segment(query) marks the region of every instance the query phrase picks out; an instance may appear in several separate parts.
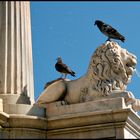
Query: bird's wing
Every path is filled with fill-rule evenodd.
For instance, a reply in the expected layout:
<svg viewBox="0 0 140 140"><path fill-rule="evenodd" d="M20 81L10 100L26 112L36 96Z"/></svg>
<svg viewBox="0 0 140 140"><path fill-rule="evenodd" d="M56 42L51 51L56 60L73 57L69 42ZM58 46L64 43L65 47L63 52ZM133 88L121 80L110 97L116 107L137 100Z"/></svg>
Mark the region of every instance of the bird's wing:
<svg viewBox="0 0 140 140"><path fill-rule="evenodd" d="M68 69L68 66L66 64L62 63L62 67L66 69Z"/></svg>
<svg viewBox="0 0 140 140"><path fill-rule="evenodd" d="M58 65L60 69L67 69L69 67L67 65L62 63L58 63L57 65Z"/></svg>
<svg viewBox="0 0 140 140"><path fill-rule="evenodd" d="M65 69L68 73L72 73L75 74L75 72L74 72L65 64L63 64Z"/></svg>
<svg viewBox="0 0 140 140"><path fill-rule="evenodd" d="M111 26L107 24L103 24L102 29L103 27L103 31L107 33L110 37L115 37L124 38L124 36L123 36L115 29Z"/></svg>
<svg viewBox="0 0 140 140"><path fill-rule="evenodd" d="M107 24L103 24L102 29L104 31L109 33L113 33L113 34L117 32L118 31L111 26Z"/></svg>
<svg viewBox="0 0 140 140"><path fill-rule="evenodd" d="M71 71L67 65L63 63L59 63L59 69L63 70L61 71L63 72L67 72L67 73L71 72Z"/></svg>

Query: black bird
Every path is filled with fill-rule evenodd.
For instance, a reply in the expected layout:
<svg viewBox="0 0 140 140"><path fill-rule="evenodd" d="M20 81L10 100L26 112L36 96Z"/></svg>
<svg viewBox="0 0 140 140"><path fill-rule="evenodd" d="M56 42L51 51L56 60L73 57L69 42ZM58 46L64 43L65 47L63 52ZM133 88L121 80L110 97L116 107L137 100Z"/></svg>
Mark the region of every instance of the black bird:
<svg viewBox="0 0 140 140"><path fill-rule="evenodd" d="M111 26L99 20L96 20L94 25L98 25L97 26L102 33L107 36L108 36L107 42L108 40L109 42L111 38L115 39L120 40L123 42L125 41L125 37L121 35L118 31Z"/></svg>
<svg viewBox="0 0 140 140"><path fill-rule="evenodd" d="M67 65L63 63L61 57L59 57L55 60L57 60L57 63L55 65L56 70L62 74L61 79L63 76L64 73L65 75L65 79L68 73L69 74L72 76L75 76L75 72L73 71L69 68L68 67Z"/></svg>

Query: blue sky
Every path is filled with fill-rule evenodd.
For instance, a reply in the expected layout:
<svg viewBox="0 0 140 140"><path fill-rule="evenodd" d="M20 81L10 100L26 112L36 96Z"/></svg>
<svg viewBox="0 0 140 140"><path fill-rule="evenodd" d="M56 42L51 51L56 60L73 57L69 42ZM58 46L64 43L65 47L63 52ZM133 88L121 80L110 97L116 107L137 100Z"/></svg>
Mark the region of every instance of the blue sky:
<svg viewBox="0 0 140 140"><path fill-rule="evenodd" d="M76 72L76 78L69 75L66 77L69 79L76 79L80 77L86 73L89 63L92 54L98 46L105 42L105 40L108 38L99 31L97 27L94 27L94 21L98 19L103 21L111 25L119 31L126 39L125 43L118 41L121 47L126 49L137 56L137 62L136 69L140 72L140 47L139 43L140 39L140 2L136 2L128 1L124 2L120 1L116 2L100 2L88 1L90 2L83 1L79 2L69 1L61 2L63 1L44 1L40 2L30 1L31 13L31 19L32 37L33 57L34 75L34 79L35 101L43 90L45 83L55 79L61 76L55 69L56 57L61 56L64 63L68 65L72 70ZM135 97L140 99L140 78L134 73L132 78L131 83L128 84L127 89L133 93Z"/></svg>

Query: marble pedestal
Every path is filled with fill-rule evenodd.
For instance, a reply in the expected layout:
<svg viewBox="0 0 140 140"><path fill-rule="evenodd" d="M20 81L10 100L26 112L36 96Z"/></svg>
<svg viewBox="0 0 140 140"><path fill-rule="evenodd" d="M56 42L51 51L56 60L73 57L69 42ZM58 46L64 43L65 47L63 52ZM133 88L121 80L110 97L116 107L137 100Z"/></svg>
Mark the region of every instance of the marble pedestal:
<svg viewBox="0 0 140 140"><path fill-rule="evenodd" d="M39 106L35 104L30 105L26 104L3 104L3 100L1 98L0 100L0 139L23 139L21 138L28 139L39 139L41 138L46 139L47 137L47 132L46 134L47 126L46 109L41 107L37 107Z"/></svg>
<svg viewBox="0 0 140 140"><path fill-rule="evenodd" d="M44 105L42 107L38 107L37 104L32 105L32 107L28 105L21 105L19 106L15 105L15 110L19 112L11 111L12 114L7 110L8 113L4 112L2 106L2 100L0 100L0 138L19 139L23 138L25 139L29 138L36 139L36 138L40 139L85 139L90 138L88 139L104 138L123 139L127 138L136 139L140 138L140 118L137 113L132 110L131 106L127 106L124 101L124 98L118 97L120 98L101 99L103 100L93 101L68 105L61 105L61 102L56 102ZM46 115L42 116L36 108L39 108L46 111Z"/></svg>
<svg viewBox="0 0 140 140"><path fill-rule="evenodd" d="M129 138L140 138L140 119L138 115L132 110L130 106L126 106L123 98L116 98L112 99L106 99L97 101L93 101L89 102L70 105L63 105L65 106L60 105L60 102L49 104L47 106L47 114L46 114L48 119L47 134L47 138L52 139L52 138L57 139L55 138L64 139L70 138L73 139L80 139L95 138L93 139L100 138L116 138L114 139L122 138L120 139Z"/></svg>

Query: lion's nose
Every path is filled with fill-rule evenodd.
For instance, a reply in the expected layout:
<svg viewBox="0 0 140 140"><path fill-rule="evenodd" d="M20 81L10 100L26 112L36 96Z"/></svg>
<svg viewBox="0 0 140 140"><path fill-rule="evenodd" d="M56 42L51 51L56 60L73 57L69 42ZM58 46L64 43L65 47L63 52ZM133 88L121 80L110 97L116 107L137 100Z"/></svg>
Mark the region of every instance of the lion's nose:
<svg viewBox="0 0 140 140"><path fill-rule="evenodd" d="M131 65L131 66L135 66L137 63L137 58L134 54L130 53L131 57L128 59L128 63L132 64Z"/></svg>
<svg viewBox="0 0 140 140"><path fill-rule="evenodd" d="M136 66L137 62L136 59L132 59L132 65L135 66Z"/></svg>
<svg viewBox="0 0 140 140"><path fill-rule="evenodd" d="M134 59L130 58L129 58L126 64L127 68L128 67L136 68L135 67L137 63L137 60L133 58Z"/></svg>

